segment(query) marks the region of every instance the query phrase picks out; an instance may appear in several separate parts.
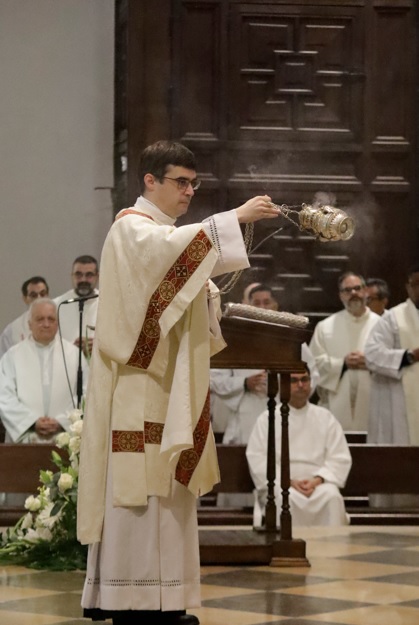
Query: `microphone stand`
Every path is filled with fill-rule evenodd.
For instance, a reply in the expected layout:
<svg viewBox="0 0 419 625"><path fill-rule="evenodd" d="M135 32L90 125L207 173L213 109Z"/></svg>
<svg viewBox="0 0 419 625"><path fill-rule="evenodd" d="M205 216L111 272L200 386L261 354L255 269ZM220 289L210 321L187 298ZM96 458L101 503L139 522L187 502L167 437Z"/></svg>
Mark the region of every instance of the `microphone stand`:
<svg viewBox="0 0 419 625"><path fill-rule="evenodd" d="M78 358L77 381L77 408L80 408L83 391L83 376L82 363L83 341L83 313L84 309L85 299L80 299L78 303L79 303L79 342L78 347L79 351Z"/></svg>

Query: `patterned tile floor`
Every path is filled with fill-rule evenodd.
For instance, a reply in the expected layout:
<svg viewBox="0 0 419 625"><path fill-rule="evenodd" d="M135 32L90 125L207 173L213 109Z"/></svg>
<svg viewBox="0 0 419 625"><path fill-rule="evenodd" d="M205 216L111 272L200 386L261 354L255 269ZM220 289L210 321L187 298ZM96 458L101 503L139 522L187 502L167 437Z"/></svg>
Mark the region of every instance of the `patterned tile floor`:
<svg viewBox="0 0 419 625"><path fill-rule="evenodd" d="M322 622L331 625L419 625L419 527L358 527L325 529L317 528L293 530L295 537L306 539L310 568L281 568L245 566L202 566L202 608L191 611L198 616L202 625L317 625ZM91 622L81 618L80 600L84 573L51 573L10 566L0 568L0 625L78 625Z"/></svg>

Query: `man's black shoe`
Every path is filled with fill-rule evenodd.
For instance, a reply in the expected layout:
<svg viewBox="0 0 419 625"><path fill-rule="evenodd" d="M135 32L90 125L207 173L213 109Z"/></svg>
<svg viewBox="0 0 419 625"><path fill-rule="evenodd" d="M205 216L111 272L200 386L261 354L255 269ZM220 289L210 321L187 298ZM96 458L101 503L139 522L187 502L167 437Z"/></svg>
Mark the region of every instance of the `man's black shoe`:
<svg viewBox="0 0 419 625"><path fill-rule="evenodd" d="M184 611L170 611L164 612L164 610L161 614L161 623L165 625L199 625L199 620L195 615L188 614Z"/></svg>

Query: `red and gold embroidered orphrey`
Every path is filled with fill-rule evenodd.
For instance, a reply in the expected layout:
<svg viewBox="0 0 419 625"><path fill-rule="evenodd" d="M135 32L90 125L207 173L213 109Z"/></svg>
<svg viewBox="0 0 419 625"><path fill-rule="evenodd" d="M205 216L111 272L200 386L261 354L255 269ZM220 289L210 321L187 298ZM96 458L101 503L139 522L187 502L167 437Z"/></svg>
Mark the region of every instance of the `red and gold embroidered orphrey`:
<svg viewBox="0 0 419 625"><path fill-rule="evenodd" d="M159 319L174 297L183 287L199 266L212 248L212 244L204 231L201 229L176 260L164 277L162 281L151 297L142 329L133 352L126 365L142 369L147 369L157 348L160 336Z"/></svg>
<svg viewBox="0 0 419 625"><path fill-rule="evenodd" d="M202 412L197 424L193 433L193 448L181 452L176 468L175 475L175 480L187 487L200 460L207 440L210 424L210 393L208 391Z"/></svg>
<svg viewBox="0 0 419 625"><path fill-rule="evenodd" d="M187 487L200 460L206 443L210 425L210 395L208 391L202 412L193 433L193 448L181 452L175 471L175 479L180 483ZM112 452L130 452L145 453L145 444L161 444L163 432L164 424L160 423L146 421L144 425L144 431L112 430Z"/></svg>
<svg viewBox="0 0 419 625"><path fill-rule="evenodd" d="M145 449L144 444L161 444L164 424L155 422L150 422L146 421L144 424L144 431L118 430L112 430L112 452L131 452L144 453Z"/></svg>

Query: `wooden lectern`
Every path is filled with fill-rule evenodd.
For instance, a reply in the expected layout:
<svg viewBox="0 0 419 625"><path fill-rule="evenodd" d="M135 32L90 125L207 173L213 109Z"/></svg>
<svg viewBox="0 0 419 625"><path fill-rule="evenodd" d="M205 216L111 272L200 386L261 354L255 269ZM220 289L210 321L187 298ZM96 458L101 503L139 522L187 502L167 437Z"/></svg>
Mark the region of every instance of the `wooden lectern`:
<svg viewBox="0 0 419 625"><path fill-rule="evenodd" d="M236 369L243 368L264 369L268 371L268 399L267 403L269 415L267 466L268 494L265 525L261 531L265 533L271 548L270 564L274 566L309 566L305 551L305 541L292 538L292 521L289 503L290 471L289 452L289 435L288 428L290 388L290 373L306 370L301 358L301 345L310 339L311 333L307 330L256 320L237 317L226 317L221 320L221 328L227 347L211 359L211 367ZM276 398L278 391L278 374L280 374L280 393L282 425L281 470L281 485L283 501L280 517L280 534L275 523L277 515L274 490L276 472L275 465L275 418Z"/></svg>

